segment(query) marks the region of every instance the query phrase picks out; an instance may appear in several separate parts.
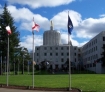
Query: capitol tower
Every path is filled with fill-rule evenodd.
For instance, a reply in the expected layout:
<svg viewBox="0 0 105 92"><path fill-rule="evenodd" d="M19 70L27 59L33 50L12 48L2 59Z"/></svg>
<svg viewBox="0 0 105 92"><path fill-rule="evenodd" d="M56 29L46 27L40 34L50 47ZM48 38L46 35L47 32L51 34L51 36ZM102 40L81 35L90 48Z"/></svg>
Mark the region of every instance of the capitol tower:
<svg viewBox="0 0 105 92"><path fill-rule="evenodd" d="M53 24L51 20L51 23L50 30L45 31L43 35L43 45L60 45L61 41L61 36L59 32L56 31L58 30L53 30Z"/></svg>

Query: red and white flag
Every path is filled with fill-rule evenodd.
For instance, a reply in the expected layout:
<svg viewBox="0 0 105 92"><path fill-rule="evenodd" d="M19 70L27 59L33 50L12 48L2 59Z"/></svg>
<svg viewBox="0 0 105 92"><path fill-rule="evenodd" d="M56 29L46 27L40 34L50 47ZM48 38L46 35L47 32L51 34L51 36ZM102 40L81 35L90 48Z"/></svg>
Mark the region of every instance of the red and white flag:
<svg viewBox="0 0 105 92"><path fill-rule="evenodd" d="M39 27L41 27L36 23L34 22L34 18L33 17L32 29L33 30L39 31Z"/></svg>
<svg viewBox="0 0 105 92"><path fill-rule="evenodd" d="M11 31L10 26L6 26L6 31L7 29L8 34L11 34Z"/></svg>

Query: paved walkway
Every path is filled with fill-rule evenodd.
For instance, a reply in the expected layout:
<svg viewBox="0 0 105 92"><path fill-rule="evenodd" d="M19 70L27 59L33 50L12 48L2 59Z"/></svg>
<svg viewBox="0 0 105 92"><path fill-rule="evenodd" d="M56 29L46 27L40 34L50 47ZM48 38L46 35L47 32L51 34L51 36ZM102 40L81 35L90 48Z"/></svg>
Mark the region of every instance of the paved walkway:
<svg viewBox="0 0 105 92"><path fill-rule="evenodd" d="M0 87L0 92L67 92L65 91L45 91L33 90L26 90L14 89L1 88Z"/></svg>

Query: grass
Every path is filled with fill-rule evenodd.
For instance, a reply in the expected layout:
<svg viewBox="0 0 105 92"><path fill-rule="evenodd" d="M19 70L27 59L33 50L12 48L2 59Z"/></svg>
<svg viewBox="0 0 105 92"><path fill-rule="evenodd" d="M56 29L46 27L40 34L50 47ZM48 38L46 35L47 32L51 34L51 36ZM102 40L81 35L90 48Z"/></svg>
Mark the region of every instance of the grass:
<svg viewBox="0 0 105 92"><path fill-rule="evenodd" d="M72 74L71 77L71 86L75 88L78 88L84 91L89 91L104 92L105 90L105 75L103 74ZM44 87L57 88L61 88L68 87L69 83L69 76L67 74L63 74L61 75L35 75L35 79L34 77L35 83L34 82L35 86L36 87ZM32 75L9 75L9 84L16 85L32 86ZM6 76L2 75L1 77L0 75L0 84L6 84Z"/></svg>

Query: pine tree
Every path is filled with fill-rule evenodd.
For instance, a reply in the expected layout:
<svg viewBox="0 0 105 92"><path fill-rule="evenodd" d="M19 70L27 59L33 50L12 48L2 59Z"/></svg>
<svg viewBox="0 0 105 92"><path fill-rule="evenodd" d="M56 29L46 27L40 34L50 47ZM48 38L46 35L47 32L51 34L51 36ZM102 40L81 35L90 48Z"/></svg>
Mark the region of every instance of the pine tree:
<svg viewBox="0 0 105 92"><path fill-rule="evenodd" d="M103 48L104 51L103 51L101 55L102 55L101 61L102 59L102 66L104 66L105 68L105 43L102 48Z"/></svg>
<svg viewBox="0 0 105 92"><path fill-rule="evenodd" d="M17 27L15 27L14 23L14 19L13 18L8 10L7 6L5 3L4 9L1 15L0 16L0 20L1 32L0 30L1 40L2 42L0 44L0 50L2 53L2 61L6 61L5 60L7 57L7 47L8 41L7 43L8 37L8 35L6 30L6 26L8 26L9 25L11 29L12 34L9 35L9 56L10 60L9 58L10 62L13 62L14 58L14 55L16 47L20 46L19 45L20 39L19 38L20 34L18 30L17 32Z"/></svg>

